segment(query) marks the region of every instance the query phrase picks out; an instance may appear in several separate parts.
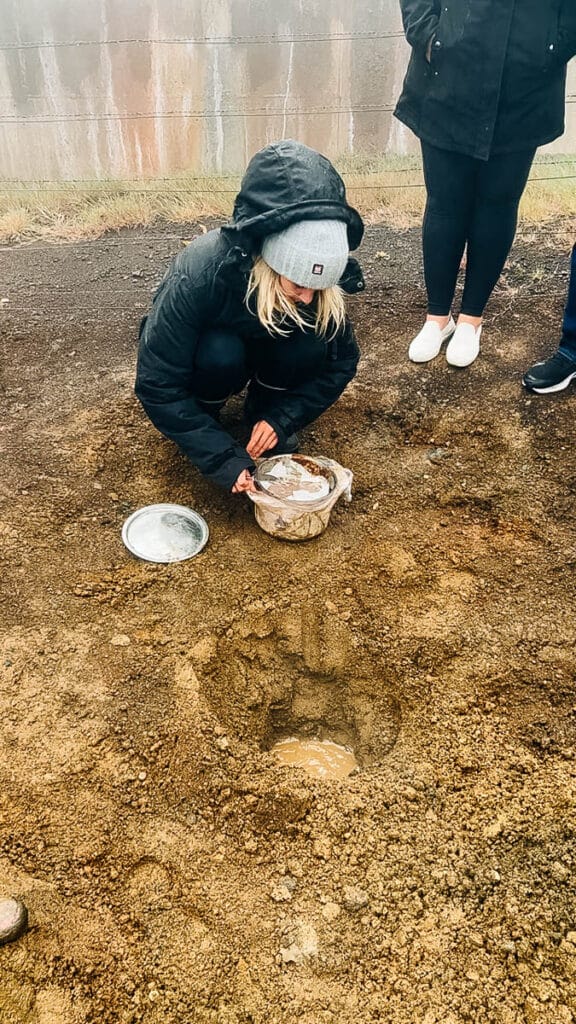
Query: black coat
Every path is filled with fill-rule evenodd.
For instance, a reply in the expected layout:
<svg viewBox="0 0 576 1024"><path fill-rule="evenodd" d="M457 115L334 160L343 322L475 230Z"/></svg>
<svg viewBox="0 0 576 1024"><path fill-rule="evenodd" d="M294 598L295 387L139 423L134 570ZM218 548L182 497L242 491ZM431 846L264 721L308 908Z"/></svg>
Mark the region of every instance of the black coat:
<svg viewBox="0 0 576 1024"><path fill-rule="evenodd" d="M400 0L406 37L412 52L402 92L394 114L421 139L435 146L486 160L493 153L533 149L560 136L564 130L566 63L576 52L576 0L405 0ZM426 49L432 37L431 60L426 60Z"/></svg>
<svg viewBox="0 0 576 1024"><path fill-rule="evenodd" d="M135 391L152 422L166 436L175 441L204 476L230 490L242 470L255 467L245 448L237 442L199 405L194 395L194 364L197 340L207 329L226 327L244 339L253 359L259 347L290 342L270 335L244 303L251 267L265 237L303 219L341 219L347 224L350 249L356 249L362 239L363 223L357 212L347 204L343 182L328 160L302 144L287 140L266 147L252 159L244 176L230 223L193 241L175 258L154 298L153 307L141 330ZM314 420L335 401L355 374L359 353L351 324L348 320L335 338L323 344L322 368L318 374L285 392L280 392L272 414L265 417L282 440ZM358 263L351 258L340 284L346 291L357 292L365 287Z"/></svg>

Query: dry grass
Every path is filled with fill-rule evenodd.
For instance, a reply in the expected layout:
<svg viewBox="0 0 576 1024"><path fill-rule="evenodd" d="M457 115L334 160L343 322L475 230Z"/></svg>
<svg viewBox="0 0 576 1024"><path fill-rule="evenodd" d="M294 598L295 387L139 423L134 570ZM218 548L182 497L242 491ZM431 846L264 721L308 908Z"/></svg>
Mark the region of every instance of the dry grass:
<svg viewBox="0 0 576 1024"><path fill-rule="evenodd" d="M167 181L155 179L143 181L106 181L86 187L78 183L12 183L3 190L0 183L0 241L11 243L38 237L62 240L99 237L106 232L161 222L182 223L209 216L228 217L240 179L197 178L190 173ZM392 157L380 160L343 160L338 163L346 182L350 201L357 206L367 223L385 222L398 229L405 229L420 223L425 199L420 165L415 158ZM541 159L536 163L520 209L521 220L526 223L539 223L576 215L576 157L555 156Z"/></svg>
<svg viewBox="0 0 576 1024"><path fill-rule="evenodd" d="M14 242L38 237L70 241L82 238L94 238L123 228L150 225L157 221L179 223L198 219L203 216L229 216L239 181L233 181L185 176L168 182L159 180L135 181L106 181L86 187L78 183L12 183L3 190L0 182L0 242Z"/></svg>
<svg viewBox="0 0 576 1024"><path fill-rule="evenodd" d="M17 241L26 236L33 231L33 218L30 212L27 208L20 206L15 206L0 214L0 240L11 242Z"/></svg>

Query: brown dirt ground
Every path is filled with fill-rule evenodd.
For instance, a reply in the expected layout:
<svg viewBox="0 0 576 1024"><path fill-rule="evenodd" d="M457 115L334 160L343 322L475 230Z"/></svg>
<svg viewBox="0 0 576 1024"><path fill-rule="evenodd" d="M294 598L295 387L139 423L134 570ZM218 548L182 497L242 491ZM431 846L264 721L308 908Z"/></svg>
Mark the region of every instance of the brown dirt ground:
<svg viewBox="0 0 576 1024"><path fill-rule="evenodd" d="M303 450L334 457L355 473L353 503L336 507L326 534L304 545L276 542L256 527L250 502L215 491L149 423L132 395L136 326L163 268L193 228L127 232L85 244L22 247L1 252L2 415L1 419L0 894L23 897L30 911L30 932L0 950L0 1014L3 1024L372 1024L568 1024L576 1019L576 897L575 500L574 391L544 399L521 392L521 372L556 341L566 289L571 224L523 229L489 310L481 358L467 371L449 369L442 357L421 369L408 363L405 348L424 311L418 231L372 226L361 253L371 287L352 306L364 355L359 375L340 402L303 436ZM144 504L167 500L192 505L209 520L210 542L199 558L172 567L139 563L124 549L119 532L126 515ZM343 739L355 745L363 769L344 782L323 782L277 764L265 747L286 728Z"/></svg>

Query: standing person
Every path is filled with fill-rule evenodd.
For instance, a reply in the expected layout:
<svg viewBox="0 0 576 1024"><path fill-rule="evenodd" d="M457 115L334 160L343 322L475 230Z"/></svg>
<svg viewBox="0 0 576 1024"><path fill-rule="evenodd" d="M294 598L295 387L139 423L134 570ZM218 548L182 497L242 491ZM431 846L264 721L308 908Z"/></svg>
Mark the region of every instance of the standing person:
<svg viewBox="0 0 576 1024"><path fill-rule="evenodd" d="M343 181L330 162L313 149L287 139L263 148L248 164L230 223L195 240L175 258L154 298L152 310L141 326L135 391L151 421L167 437L175 441L204 476L234 493L253 490L254 460L267 453L296 451L298 430L313 421L335 402L355 374L360 351L345 311L343 291L356 292L365 288L360 266L348 255L361 241L364 226L358 212L347 203ZM245 448L220 425L219 412L229 397L247 386L245 416L252 433Z"/></svg>
<svg viewBox="0 0 576 1024"><path fill-rule="evenodd" d="M503 268L515 234L518 207L537 147L558 138L564 131L566 63L576 52L576 0L445 0L400 0L406 37L413 50L395 115L415 132L421 143L427 199L423 225L423 256L429 310L424 327L409 345L409 359L423 363L437 356L444 341L450 339L445 355L449 364L462 368L472 363L479 353L483 311ZM467 262L460 314L455 324L451 311L458 272L466 246Z"/></svg>
<svg viewBox="0 0 576 1024"><path fill-rule="evenodd" d="M567 300L562 325L562 333L558 349L551 357L544 361L535 364L524 374L523 383L526 388L539 394L545 394L565 390L576 376L576 243L572 250L570 275Z"/></svg>

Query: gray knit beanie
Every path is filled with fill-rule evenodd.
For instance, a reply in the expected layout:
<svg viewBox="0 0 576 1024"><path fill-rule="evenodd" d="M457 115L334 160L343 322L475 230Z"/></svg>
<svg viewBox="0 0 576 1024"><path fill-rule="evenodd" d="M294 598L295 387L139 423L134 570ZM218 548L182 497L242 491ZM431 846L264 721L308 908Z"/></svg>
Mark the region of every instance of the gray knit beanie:
<svg viewBox="0 0 576 1024"><path fill-rule="evenodd" d="M324 220L305 220L297 222L281 232L268 236L263 242L261 254L265 262L275 271L300 287L316 289L325 289L337 285L344 272L348 260L349 248L346 224L342 221L333 219Z"/></svg>

